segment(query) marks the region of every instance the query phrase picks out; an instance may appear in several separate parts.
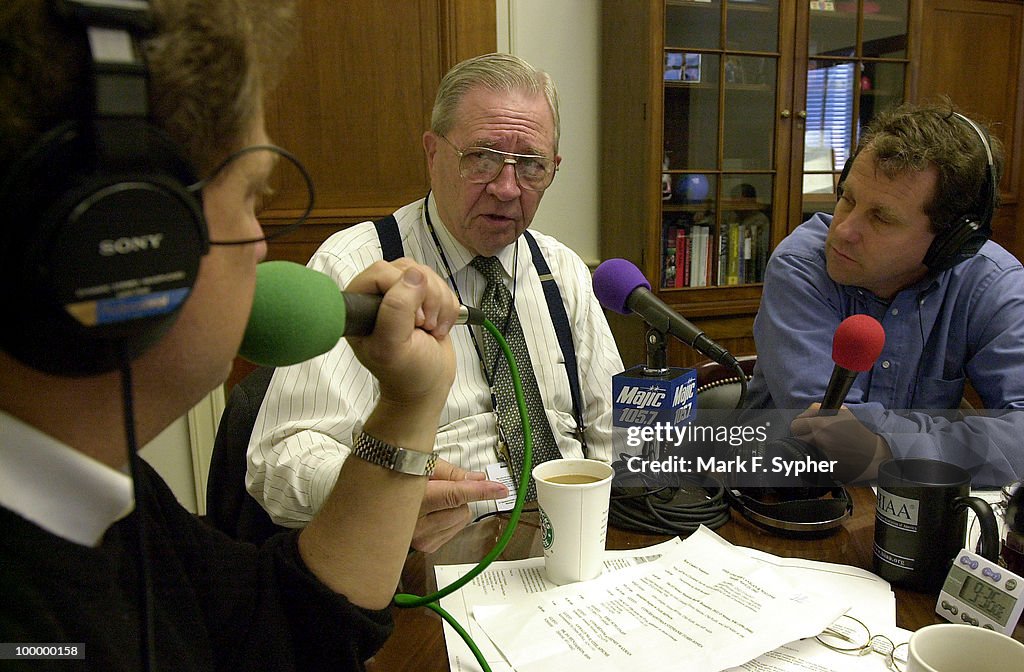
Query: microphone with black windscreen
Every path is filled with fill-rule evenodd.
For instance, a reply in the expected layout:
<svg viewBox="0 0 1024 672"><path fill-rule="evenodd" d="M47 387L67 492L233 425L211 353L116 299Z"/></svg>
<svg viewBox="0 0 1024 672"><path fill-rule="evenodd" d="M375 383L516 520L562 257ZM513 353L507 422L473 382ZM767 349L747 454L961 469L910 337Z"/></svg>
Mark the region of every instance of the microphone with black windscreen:
<svg viewBox="0 0 1024 672"><path fill-rule="evenodd" d="M256 287L250 318L238 354L245 359L261 366L287 366L302 362L329 351L342 337L372 334L382 297L374 295L342 292L329 276L296 263L281 261L269 261L257 265ZM456 324L483 324L484 316L480 309L462 306Z"/></svg>
<svg viewBox="0 0 1024 672"><path fill-rule="evenodd" d="M873 317L863 314L857 314L844 319L834 333L832 351L832 356L835 366L820 407L821 411L836 411L842 406L857 375L862 372L870 370L881 353L885 343L885 334L882 325Z"/></svg>
<svg viewBox="0 0 1024 672"><path fill-rule="evenodd" d="M600 264L593 274L593 285L596 296L603 307L624 314L636 313L649 325L661 333L671 335L687 344L708 358L725 366L738 367L736 359L726 350L705 335L703 331L680 315L656 296L651 290L651 285L640 270L630 261L614 257Z"/></svg>

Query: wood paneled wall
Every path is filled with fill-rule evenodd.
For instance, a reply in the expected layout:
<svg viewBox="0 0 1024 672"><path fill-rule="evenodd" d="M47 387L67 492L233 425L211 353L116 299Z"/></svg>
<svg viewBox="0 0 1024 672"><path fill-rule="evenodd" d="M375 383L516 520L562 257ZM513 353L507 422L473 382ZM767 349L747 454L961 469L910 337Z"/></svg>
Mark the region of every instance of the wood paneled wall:
<svg viewBox="0 0 1024 672"><path fill-rule="evenodd" d="M316 182L316 204L309 226L271 245L270 257L305 262L321 241L344 224L378 218L425 194L429 181L420 137L429 126L431 109L438 84L444 73L459 60L496 49L495 3L487 0L409 0L399 3L374 0L301 0L300 5L303 28L301 44L292 57L284 79L268 100L266 112L269 132L273 141L295 153L305 164ZM289 220L301 198L285 190L271 204L270 219Z"/></svg>
<svg viewBox="0 0 1024 672"><path fill-rule="evenodd" d="M494 0L404 0L398 3L375 0L300 0L302 38L277 89L271 93L266 104L267 127L272 141L294 153L306 165L316 185L316 205L306 225L270 243L268 257L305 264L323 240L345 225L382 217L425 194L430 185L420 137L428 127L435 93L444 72L464 58L496 50L496 11ZM262 220L266 227L292 221L305 201L304 186L285 184L273 198ZM227 383L228 389L253 367L239 358Z"/></svg>
<svg viewBox="0 0 1024 672"><path fill-rule="evenodd" d="M1020 259L1024 259L1024 235L1020 230L1019 200L1024 183L1021 159L1024 148L1024 93L1021 86L1022 73L1021 61L1024 26L1024 5L1018 0L926 0L922 5L920 53L914 99L922 103L945 94L969 116L976 116L992 125L994 134L1002 141L1006 155L1005 171L1000 186L1002 204L993 222L993 239L1015 254Z"/></svg>

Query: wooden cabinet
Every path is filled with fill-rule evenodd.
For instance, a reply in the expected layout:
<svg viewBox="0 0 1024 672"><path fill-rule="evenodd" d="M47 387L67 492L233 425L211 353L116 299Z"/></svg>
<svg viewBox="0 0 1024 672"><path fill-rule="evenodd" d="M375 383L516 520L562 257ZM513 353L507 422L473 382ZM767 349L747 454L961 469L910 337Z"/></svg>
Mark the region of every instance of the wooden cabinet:
<svg viewBox="0 0 1024 672"><path fill-rule="evenodd" d="M797 4L797 26L794 77L795 132L791 146L790 165L792 190L787 226L790 231L817 211L832 212L836 198L835 190L839 175L856 146L860 130L880 111L910 99L911 52L918 30L911 31L911 0L866 0L855 2L808 0Z"/></svg>
<svg viewBox="0 0 1024 672"><path fill-rule="evenodd" d="M1021 230L1019 204L1024 181L1021 166L1024 129L1024 94L1021 53L1024 36L1024 2L1017 0L926 0L920 8L923 29L920 43L920 67L913 92L914 99L923 101L946 95L967 114L985 120L992 125L992 131L1002 142L1006 156L1004 174L1000 184L1001 206L993 222L993 238L1016 255L1018 259L1024 259L1024 234Z"/></svg>
<svg viewBox="0 0 1024 672"><path fill-rule="evenodd" d="M1024 259L1024 238L1018 208L1024 184L1024 92L1021 54L1024 41L1024 1L1008 0L607 0L603 7L602 52L602 257L627 257L641 268L661 298L735 354L753 353L752 322L759 303L764 254L815 211L832 212L838 175L857 140L859 130L877 111L902 101L927 102L944 94L967 113L992 124L1006 151L1006 166L1000 186L1002 205L994 218L994 240ZM644 361L644 325L636 317L611 316L613 330L627 365ZM707 243L698 229L702 255L706 248L709 262L695 267L679 249L692 243L691 230L707 226ZM689 365L700 357L675 341L668 352L673 365ZM761 220L735 238L733 232L752 212Z"/></svg>

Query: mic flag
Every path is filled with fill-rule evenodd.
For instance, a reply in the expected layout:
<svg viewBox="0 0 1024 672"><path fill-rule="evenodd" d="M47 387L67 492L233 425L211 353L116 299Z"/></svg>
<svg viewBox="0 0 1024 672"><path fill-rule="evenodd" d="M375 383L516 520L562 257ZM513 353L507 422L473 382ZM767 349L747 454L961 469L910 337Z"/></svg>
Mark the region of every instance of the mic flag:
<svg viewBox="0 0 1024 672"><path fill-rule="evenodd" d="M835 331L833 339L832 356L835 366L821 405L822 410L838 410L844 401L858 373L870 370L881 353L885 343L885 334L882 325L873 317L863 314L858 314L846 318Z"/></svg>
<svg viewBox="0 0 1024 672"><path fill-rule="evenodd" d="M695 391L697 382L695 369L670 368L660 375L647 374L644 366L638 366L614 375L612 379L613 421L613 443L616 455L625 452L635 454L637 445L643 445L642 453L655 458L660 456L664 442L656 440L647 441L640 438L646 433L652 436L665 436L667 429L691 423L696 407Z"/></svg>
<svg viewBox="0 0 1024 672"><path fill-rule="evenodd" d="M261 366L287 366L302 362L327 352L344 336L363 336L372 334L382 297L373 295L341 292L331 277L296 263L281 261L268 261L257 265L256 286L250 318L239 351L241 357ZM479 309L462 306L456 324L482 324L484 317Z"/></svg>

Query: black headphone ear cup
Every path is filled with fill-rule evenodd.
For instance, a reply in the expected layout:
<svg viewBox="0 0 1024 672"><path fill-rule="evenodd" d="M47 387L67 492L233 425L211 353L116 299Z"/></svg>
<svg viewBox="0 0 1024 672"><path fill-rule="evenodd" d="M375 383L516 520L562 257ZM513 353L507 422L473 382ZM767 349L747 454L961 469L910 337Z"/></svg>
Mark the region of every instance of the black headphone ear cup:
<svg viewBox="0 0 1024 672"><path fill-rule="evenodd" d="M836 486L827 493L829 497L790 500L772 503L761 501L751 494L733 489L727 489L727 498L731 506L740 512L743 517L766 531L780 536L794 538L818 538L834 533L844 521L852 516L853 508L852 498L845 487Z"/></svg>
<svg viewBox="0 0 1024 672"><path fill-rule="evenodd" d="M976 254L988 239L990 234L979 216L968 214L959 218L952 226L936 235L925 255L923 263L933 272L939 272L950 268Z"/></svg>
<svg viewBox="0 0 1024 672"><path fill-rule="evenodd" d="M186 188L196 181L189 165L180 158L173 142L160 131L142 120L97 120L87 127L71 122L54 129L12 166L0 190L0 204L10 222L0 275L6 290L0 301L7 318L0 330L0 341L5 350L32 367L57 375L92 375L117 368L122 353L134 358L160 338L170 327L191 290L202 255L208 250L208 237L200 199Z"/></svg>
<svg viewBox="0 0 1024 672"><path fill-rule="evenodd" d="M775 488L777 497L784 500L816 498L825 496L835 484L832 473L809 472L790 477L791 484L782 484ZM793 464L810 460L816 463L827 462L830 458L815 445L793 437L781 437L769 443L769 460L778 459L784 464Z"/></svg>
<svg viewBox="0 0 1024 672"><path fill-rule="evenodd" d="M923 263L933 272L940 272L950 268L975 255L992 235L992 220L998 203L997 192L991 146L986 132L974 122L960 113L953 114L977 134L987 159L983 183L977 198L971 207L971 211L961 216L949 227L937 235L925 255Z"/></svg>

